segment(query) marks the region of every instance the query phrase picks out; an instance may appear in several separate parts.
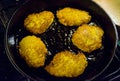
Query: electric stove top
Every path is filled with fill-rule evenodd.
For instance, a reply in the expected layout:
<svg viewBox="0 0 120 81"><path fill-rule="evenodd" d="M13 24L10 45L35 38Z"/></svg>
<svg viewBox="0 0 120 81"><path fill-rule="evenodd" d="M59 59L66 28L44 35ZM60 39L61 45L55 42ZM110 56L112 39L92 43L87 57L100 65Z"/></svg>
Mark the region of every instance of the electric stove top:
<svg viewBox="0 0 120 81"><path fill-rule="evenodd" d="M0 81L33 81L31 80L30 79L25 77L18 72L12 65L9 60L5 52L4 45L4 39L5 27L8 21L12 15L15 10L23 3L26 1L24 0L0 0ZM107 69L97 78L93 81L120 81L120 42L118 42L118 44L115 55L111 63ZM118 32L119 37L120 35L120 26L117 26Z"/></svg>

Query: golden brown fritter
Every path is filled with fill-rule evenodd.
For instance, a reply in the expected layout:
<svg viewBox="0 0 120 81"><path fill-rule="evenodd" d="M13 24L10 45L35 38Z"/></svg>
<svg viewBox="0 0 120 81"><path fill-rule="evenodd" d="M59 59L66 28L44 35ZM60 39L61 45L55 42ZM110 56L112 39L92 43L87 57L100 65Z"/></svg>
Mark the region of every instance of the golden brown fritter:
<svg viewBox="0 0 120 81"><path fill-rule="evenodd" d="M88 12L81 10L73 8L67 7L64 8L60 10L56 12L58 13L56 14L58 19L59 19L59 22L64 25L67 26L79 26L84 23L88 23L91 19L91 17Z"/></svg>
<svg viewBox="0 0 120 81"><path fill-rule="evenodd" d="M46 71L52 75L59 77L76 77L82 74L87 66L88 64L88 63L84 54L82 53L78 53L77 55L69 51L64 51L57 53L54 57L50 64L45 67Z"/></svg>
<svg viewBox="0 0 120 81"><path fill-rule="evenodd" d="M88 24L83 24L85 25L79 26L79 27L73 35L72 37L72 41L75 46L77 46L77 47L85 52L88 52L89 53L95 50L100 48L102 45L102 39L104 32L100 27L87 25Z"/></svg>
<svg viewBox="0 0 120 81"><path fill-rule="evenodd" d="M37 37L33 35L34 36L27 36L22 39L19 43L19 51L22 58L24 58L24 59L29 66L32 67L37 68L44 65L45 59L45 57L47 53L47 49L45 45L40 38Z"/></svg>
<svg viewBox="0 0 120 81"><path fill-rule="evenodd" d="M54 20L54 14L52 12L48 11L44 11L37 13L29 14L25 20L24 19L24 24L25 28L34 34L40 34L46 31L52 23Z"/></svg>

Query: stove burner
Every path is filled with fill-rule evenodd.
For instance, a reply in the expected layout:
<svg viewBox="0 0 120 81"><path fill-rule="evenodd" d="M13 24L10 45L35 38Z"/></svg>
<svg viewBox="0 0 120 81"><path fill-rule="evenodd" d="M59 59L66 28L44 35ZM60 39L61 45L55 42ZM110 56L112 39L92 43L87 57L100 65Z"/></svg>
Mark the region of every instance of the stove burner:
<svg viewBox="0 0 120 81"><path fill-rule="evenodd" d="M17 8L23 3L26 1L24 0L1 0L0 3L0 40L1 38L0 43L0 81L33 81L29 79L20 74L19 72L15 70L11 63L9 61L5 52L4 45L4 40L3 40L4 38L5 28L7 24L8 20L9 20L13 13L16 9ZM118 47L117 47L115 56L114 56L113 60L107 69L104 73L94 80L95 81L116 81L120 80L120 40L118 43ZM117 26L119 38L120 38L120 27L118 26Z"/></svg>

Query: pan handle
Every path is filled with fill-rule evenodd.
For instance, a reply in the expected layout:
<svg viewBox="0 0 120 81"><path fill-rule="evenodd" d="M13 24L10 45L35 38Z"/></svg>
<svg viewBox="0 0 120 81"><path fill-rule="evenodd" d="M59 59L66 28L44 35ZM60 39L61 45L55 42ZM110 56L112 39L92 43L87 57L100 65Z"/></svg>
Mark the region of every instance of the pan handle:
<svg viewBox="0 0 120 81"><path fill-rule="evenodd" d="M0 19L2 24L6 29L6 26L8 22L8 18L5 11L4 10L1 0L0 3Z"/></svg>
<svg viewBox="0 0 120 81"><path fill-rule="evenodd" d="M4 27L5 28L6 28L9 20L10 19L7 15L6 10L11 9L9 8L18 7L16 9L23 4L29 1L30 0L14 0L12 4L6 5L2 5L2 3L4 2L0 1L0 20L2 24Z"/></svg>
<svg viewBox="0 0 120 81"><path fill-rule="evenodd" d="M5 11L3 10L1 11L0 12L0 19L2 23L3 27L7 28L6 27L8 22L8 18Z"/></svg>

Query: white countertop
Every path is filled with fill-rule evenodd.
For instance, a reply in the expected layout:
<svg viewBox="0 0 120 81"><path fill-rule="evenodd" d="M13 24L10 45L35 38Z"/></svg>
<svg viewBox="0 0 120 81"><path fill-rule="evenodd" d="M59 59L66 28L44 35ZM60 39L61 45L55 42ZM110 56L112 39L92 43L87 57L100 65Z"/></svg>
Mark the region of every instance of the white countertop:
<svg viewBox="0 0 120 81"><path fill-rule="evenodd" d="M102 7L107 13L111 18L116 25L120 26L120 0L93 0L93 1Z"/></svg>

